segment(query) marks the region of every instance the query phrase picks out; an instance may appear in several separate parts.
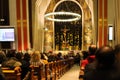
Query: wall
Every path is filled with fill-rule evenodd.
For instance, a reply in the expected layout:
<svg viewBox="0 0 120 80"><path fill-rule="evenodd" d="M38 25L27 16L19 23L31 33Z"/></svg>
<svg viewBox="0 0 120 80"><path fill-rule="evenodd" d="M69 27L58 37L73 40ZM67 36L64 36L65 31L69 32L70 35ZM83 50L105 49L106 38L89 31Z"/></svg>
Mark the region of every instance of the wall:
<svg viewBox="0 0 120 80"><path fill-rule="evenodd" d="M108 0L108 24L113 24L114 25L115 12L114 14L115 11L114 6L114 0Z"/></svg>

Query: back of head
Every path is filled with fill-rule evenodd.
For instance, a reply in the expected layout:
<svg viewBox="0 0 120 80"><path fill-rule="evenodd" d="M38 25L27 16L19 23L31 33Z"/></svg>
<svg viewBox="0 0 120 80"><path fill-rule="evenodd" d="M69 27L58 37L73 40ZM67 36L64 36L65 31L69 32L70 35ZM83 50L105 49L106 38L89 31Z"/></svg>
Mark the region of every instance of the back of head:
<svg viewBox="0 0 120 80"><path fill-rule="evenodd" d="M116 54L120 53L120 44L117 44L115 47L115 54Z"/></svg>
<svg viewBox="0 0 120 80"><path fill-rule="evenodd" d="M31 59L30 54L26 53L25 53L24 56L24 60L26 61L30 61L30 57Z"/></svg>
<svg viewBox="0 0 120 80"><path fill-rule="evenodd" d="M31 57L31 60L37 62L35 61L39 61L41 58L40 52L38 51L34 51Z"/></svg>
<svg viewBox="0 0 120 80"><path fill-rule="evenodd" d="M14 50L8 50L7 54L6 55L8 58L15 57L16 53L16 51Z"/></svg>
<svg viewBox="0 0 120 80"><path fill-rule="evenodd" d="M61 57L62 55L62 53L60 51L58 54L58 57Z"/></svg>
<svg viewBox="0 0 120 80"><path fill-rule="evenodd" d="M116 58L116 60L119 64L120 62L120 44L117 44L115 47L114 51Z"/></svg>
<svg viewBox="0 0 120 80"><path fill-rule="evenodd" d="M94 55L97 49L97 46L95 45L90 45L89 47L89 51L90 55Z"/></svg>
<svg viewBox="0 0 120 80"><path fill-rule="evenodd" d="M83 57L83 59L86 59L88 56L88 51L82 51Z"/></svg>
<svg viewBox="0 0 120 80"><path fill-rule="evenodd" d="M23 56L23 53L21 52L17 52L16 54L16 58L19 60L21 60Z"/></svg>
<svg viewBox="0 0 120 80"><path fill-rule="evenodd" d="M4 52L2 51L0 51L0 64L6 60L6 56Z"/></svg>
<svg viewBox="0 0 120 80"><path fill-rule="evenodd" d="M101 67L107 67L108 68L112 66L115 60L115 56L113 48L109 46L104 46L100 48L96 51L95 57L96 55L96 59L98 63L99 64L103 66Z"/></svg>

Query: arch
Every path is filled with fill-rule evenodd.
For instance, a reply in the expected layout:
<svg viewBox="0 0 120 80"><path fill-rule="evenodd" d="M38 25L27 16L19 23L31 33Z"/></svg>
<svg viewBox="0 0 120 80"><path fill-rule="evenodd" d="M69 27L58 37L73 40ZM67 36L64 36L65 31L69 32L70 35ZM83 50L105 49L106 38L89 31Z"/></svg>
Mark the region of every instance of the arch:
<svg viewBox="0 0 120 80"><path fill-rule="evenodd" d="M81 19L77 21L69 22L61 22L57 23L59 22L54 22L55 26L54 24L55 40L55 46L56 44L55 49L56 47L56 45L58 49L56 50L80 50L82 46L82 19L81 21L82 17L81 18ZM62 10L64 11L68 11L68 12L70 11L75 12L81 15L82 16L82 11L78 4L76 4L76 3L72 1L64 0L64 1L57 5L55 10L54 11L54 12L58 12ZM68 28L67 31L68 29L67 33L65 32L64 34L64 30L66 30L63 28ZM58 16L57 16L55 17L60 17ZM64 16L62 17L67 17L65 16ZM58 36L60 37L57 37Z"/></svg>
<svg viewBox="0 0 120 80"><path fill-rule="evenodd" d="M54 12L57 6L63 2L66 1L71 1L75 3L81 8L83 14L83 10L81 5L75 0L62 0L58 2L57 3L54 8L53 11Z"/></svg>
<svg viewBox="0 0 120 80"><path fill-rule="evenodd" d="M92 23L87 25L88 25L93 27L93 25L90 25L93 24L92 20L94 19L92 18L92 14L90 13L91 12L91 9L88 9L88 5L87 5L86 0L83 0L81 1L81 0L60 0L61 1L57 0L55 1L55 0L49 0L49 4L47 4L47 8L45 8L46 10L45 13L54 12L57 6L64 1L71 1L77 4L77 5L79 5L80 8L81 8L82 12L83 15L82 15L82 26L83 28L82 28L83 30L82 30L82 36L84 36L85 33L87 33L85 32L85 26L87 29L88 27L87 28L85 24L87 21L86 21L86 17L85 16L86 14L85 14L85 10L88 9L89 11L87 12L87 15L90 15L91 16L91 21L89 21L89 23ZM47 26L52 29L50 32L52 32L53 34L52 36L54 35L53 29L54 30L54 25L53 22L51 22L46 20L44 21L44 26ZM83 44L82 44L82 50L86 50L86 47L85 48L83 48L83 45L86 45L84 43L85 41L84 37L83 37L82 42ZM54 46L53 46L54 45L54 40L53 40L53 44L52 47L54 51ZM48 33L49 34L49 32ZM86 5L87 5L87 6ZM46 24L47 23L47 24ZM93 28L94 29L94 28ZM52 37L53 38L53 37Z"/></svg>

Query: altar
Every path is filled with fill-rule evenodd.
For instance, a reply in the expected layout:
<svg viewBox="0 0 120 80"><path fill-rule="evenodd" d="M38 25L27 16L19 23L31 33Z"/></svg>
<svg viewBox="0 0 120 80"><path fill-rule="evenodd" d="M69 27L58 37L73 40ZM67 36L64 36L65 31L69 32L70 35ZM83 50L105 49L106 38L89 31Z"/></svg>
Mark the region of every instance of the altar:
<svg viewBox="0 0 120 80"><path fill-rule="evenodd" d="M60 29L56 29L55 34L55 50L63 50L63 51L67 50L71 51L69 50L80 50L81 48L81 42L82 44L81 40L82 42L81 35L80 31L81 32L80 30L82 29L78 29L81 27L77 27L73 29L73 26L65 25L60 27L58 28Z"/></svg>
<svg viewBox="0 0 120 80"><path fill-rule="evenodd" d="M71 55L76 55L77 53L81 53L81 50L74 50L68 51L70 50L64 50L66 51L61 50L57 51L57 50L52 52L55 54L58 54L60 52L63 54L61 55L73 54Z"/></svg>
<svg viewBox="0 0 120 80"><path fill-rule="evenodd" d="M65 51L60 50L62 51L56 51L58 50L52 52L56 54L60 52L64 55L68 54L70 51L67 50Z"/></svg>

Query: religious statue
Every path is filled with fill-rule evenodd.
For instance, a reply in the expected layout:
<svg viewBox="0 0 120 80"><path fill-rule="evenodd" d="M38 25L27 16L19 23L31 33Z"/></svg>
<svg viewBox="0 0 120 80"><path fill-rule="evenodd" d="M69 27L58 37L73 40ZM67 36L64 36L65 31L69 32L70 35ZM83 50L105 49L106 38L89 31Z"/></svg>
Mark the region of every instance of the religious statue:
<svg viewBox="0 0 120 80"><path fill-rule="evenodd" d="M63 31L63 40L62 45L62 49L65 50L69 47L69 43L68 43L66 38L67 32L68 31L70 30L66 28L66 27L65 25L64 29L60 30Z"/></svg>

